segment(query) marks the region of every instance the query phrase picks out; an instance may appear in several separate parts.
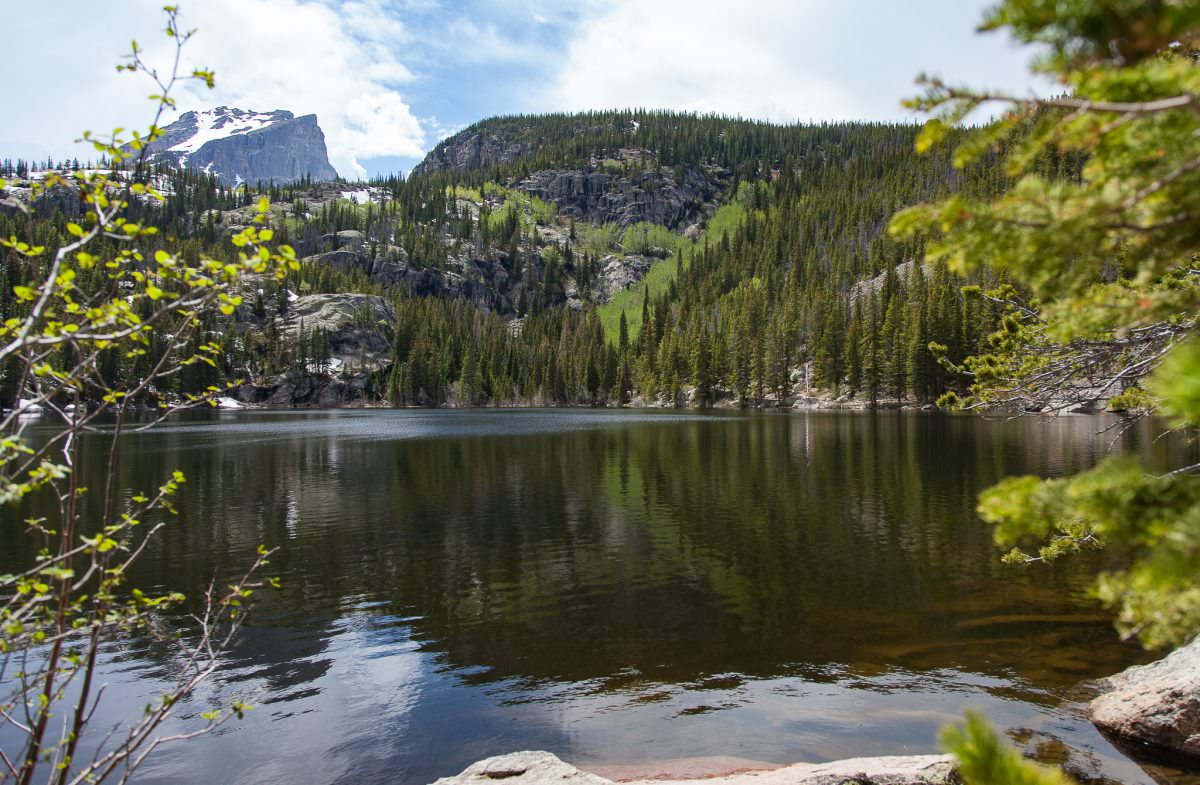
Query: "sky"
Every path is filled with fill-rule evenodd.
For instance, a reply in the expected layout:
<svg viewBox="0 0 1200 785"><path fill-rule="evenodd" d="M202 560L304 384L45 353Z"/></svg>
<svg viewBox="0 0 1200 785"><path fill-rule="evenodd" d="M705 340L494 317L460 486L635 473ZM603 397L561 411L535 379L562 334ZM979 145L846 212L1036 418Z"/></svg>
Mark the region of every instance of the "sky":
<svg viewBox="0 0 1200 785"><path fill-rule="evenodd" d="M974 32L989 0L451 0L180 0L181 25L196 32L183 50L184 69L210 68L217 73L214 90L189 80L175 90L179 112L225 105L260 111L283 109L318 116L334 167L348 180L409 170L442 138L478 120L500 114L620 108L674 109L783 121L916 120L899 102L918 91L913 81L923 71L965 84L1026 93L1051 89L1028 74L1032 53L999 34ZM88 157L88 150L75 142L82 132L144 127L151 119L150 81L115 69L134 38L161 73L169 72L175 46L163 33L163 0L0 0L6 11L0 90L7 115L0 124L0 157Z"/></svg>

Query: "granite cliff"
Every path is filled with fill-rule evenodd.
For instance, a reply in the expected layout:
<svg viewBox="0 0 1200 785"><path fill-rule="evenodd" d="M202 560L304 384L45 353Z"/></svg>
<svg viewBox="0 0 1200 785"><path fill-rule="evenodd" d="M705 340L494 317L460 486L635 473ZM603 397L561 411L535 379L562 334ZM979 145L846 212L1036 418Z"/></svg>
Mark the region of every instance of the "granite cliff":
<svg viewBox="0 0 1200 785"><path fill-rule="evenodd" d="M206 111L189 111L164 128L162 136L150 144L148 150L151 160L212 173L224 185L238 185L242 183L291 183L306 177L319 181L336 179L338 174L329 163L324 135L314 114L296 117L289 111L255 112L226 106Z"/></svg>

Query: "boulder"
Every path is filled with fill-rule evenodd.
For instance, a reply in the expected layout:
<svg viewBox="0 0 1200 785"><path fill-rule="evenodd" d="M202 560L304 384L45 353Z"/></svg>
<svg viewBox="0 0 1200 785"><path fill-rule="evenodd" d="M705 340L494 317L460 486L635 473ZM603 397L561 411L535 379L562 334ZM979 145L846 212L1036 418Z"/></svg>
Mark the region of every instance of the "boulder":
<svg viewBox="0 0 1200 785"><path fill-rule="evenodd" d="M686 760L666 762L662 765L640 764L630 767L597 767L601 771L611 772L617 781L654 784L692 782L701 777L707 783L726 785L840 785L849 781L861 785L943 785L957 781L952 760L949 756L928 755L858 758L819 764L803 763L781 766L731 759L726 767L697 766ZM456 776L439 779L434 785L488 785L497 780L509 780L511 785L545 785L567 783L571 785L611 785L612 780L579 769L564 762L551 753L526 751L489 758L473 764Z"/></svg>
<svg viewBox="0 0 1200 785"><path fill-rule="evenodd" d="M1132 667L1103 681L1100 686L1106 691L1090 703L1090 715L1093 722L1102 730L1125 742L1200 759L1200 637L1164 658L1147 665Z"/></svg>
<svg viewBox="0 0 1200 785"><path fill-rule="evenodd" d="M435 785L484 785L500 780L530 784L570 783L574 785L612 785L610 781L596 775L586 773L564 762L550 752L523 751L485 759L474 763L458 775L437 780Z"/></svg>
<svg viewBox="0 0 1200 785"><path fill-rule="evenodd" d="M818 764L798 763L770 770L738 772L723 776L706 778L705 782L726 785L842 785L849 782L858 785L947 785L958 781L952 757L938 755L894 756L856 758Z"/></svg>

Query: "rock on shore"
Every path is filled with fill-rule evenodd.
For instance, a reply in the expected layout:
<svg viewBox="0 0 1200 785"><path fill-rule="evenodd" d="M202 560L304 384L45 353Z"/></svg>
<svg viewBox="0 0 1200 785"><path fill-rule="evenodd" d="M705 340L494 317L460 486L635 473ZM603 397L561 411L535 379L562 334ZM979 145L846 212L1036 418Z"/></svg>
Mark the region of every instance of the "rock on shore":
<svg viewBox="0 0 1200 785"><path fill-rule="evenodd" d="M704 782L722 785L838 785L849 781L862 785L942 785L956 780L950 756L929 755L859 758L820 764L800 763L784 766L763 765L762 769L749 769L742 765L730 773L690 773L686 767L666 766L666 771L650 774L645 767L640 779L619 778L620 782L662 785L675 782L689 782L702 777ZM497 780L509 780L508 785L612 785L612 780L579 769L564 762L549 752L525 751L486 759L471 765L459 775L438 780L434 785L489 785Z"/></svg>
<svg viewBox="0 0 1200 785"><path fill-rule="evenodd" d="M1106 692L1092 701L1090 708L1091 718L1098 727L1124 741L1200 759L1200 637L1164 658L1148 665L1132 667L1104 681L1101 685Z"/></svg>

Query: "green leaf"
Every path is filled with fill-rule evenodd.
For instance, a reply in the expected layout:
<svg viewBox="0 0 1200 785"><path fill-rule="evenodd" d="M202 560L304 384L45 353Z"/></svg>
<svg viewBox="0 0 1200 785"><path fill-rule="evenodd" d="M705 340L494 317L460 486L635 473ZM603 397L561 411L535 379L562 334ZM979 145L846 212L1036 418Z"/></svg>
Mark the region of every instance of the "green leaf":
<svg viewBox="0 0 1200 785"><path fill-rule="evenodd" d="M941 736L942 747L957 758L959 772L966 785L1073 785L1073 781L1059 770L1024 760L1019 753L1003 742L978 712L967 712L965 725L944 727Z"/></svg>
<svg viewBox="0 0 1200 785"><path fill-rule="evenodd" d="M1148 391L1161 400L1163 412L1169 416L1180 426L1200 424L1200 339L1193 339L1172 349L1162 364L1149 380Z"/></svg>
<svg viewBox="0 0 1200 785"><path fill-rule="evenodd" d="M925 154L935 145L943 140L949 133L951 129L943 120L935 118L926 122L916 139L915 144L916 153Z"/></svg>

